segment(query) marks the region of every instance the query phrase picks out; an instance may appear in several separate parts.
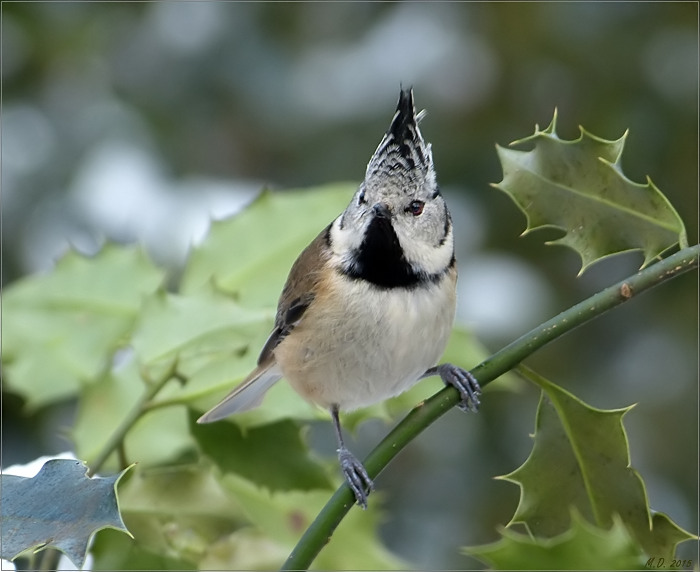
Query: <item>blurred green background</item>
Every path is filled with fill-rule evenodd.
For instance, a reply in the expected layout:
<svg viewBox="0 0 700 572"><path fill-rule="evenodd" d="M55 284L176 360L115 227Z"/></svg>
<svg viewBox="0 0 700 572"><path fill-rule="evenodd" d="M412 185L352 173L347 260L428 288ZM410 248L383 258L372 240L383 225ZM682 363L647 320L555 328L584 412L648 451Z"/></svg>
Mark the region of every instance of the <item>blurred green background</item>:
<svg viewBox="0 0 700 572"><path fill-rule="evenodd" d="M494 147L531 134L536 123L545 127L558 107L560 137L576 138L579 124L598 136L615 139L630 130L622 165L627 176L641 183L648 174L681 213L692 245L698 234L698 3L261 3L159 2L155 3L2 3L2 284L48 268L70 245L94 253L106 239L142 243L157 262L171 268L173 286L189 245L205 236L209 219L232 215L263 186L284 190L342 180L358 182L393 113L400 84L414 86L417 107L429 110L421 130L432 146L438 177L455 218L460 276L458 316L492 351L567 307L636 270L643 258L635 252L604 259L578 278L579 260L574 252L542 243L559 235L550 229L519 238L526 220L506 196L488 185L502 178ZM646 481L651 504L694 533L698 531L698 274L689 274L635 300L536 353L527 363L591 404L605 409L639 404L626 418L633 463ZM518 501L517 487L491 478L515 469L530 451L537 392L528 387L519 392L489 391L476 421L454 410L433 426L395 460L376 482L387 506L381 536L392 550L418 567L459 568L471 563L456 548L496 539L495 526L507 523ZM72 424L72 403L27 413L18 397L3 393L3 466L71 448L61 429ZM372 421L360 427L352 448L365 455L389 429ZM312 430L312 441L326 452L331 451L327 426ZM697 543L685 543L678 555L697 559Z"/></svg>

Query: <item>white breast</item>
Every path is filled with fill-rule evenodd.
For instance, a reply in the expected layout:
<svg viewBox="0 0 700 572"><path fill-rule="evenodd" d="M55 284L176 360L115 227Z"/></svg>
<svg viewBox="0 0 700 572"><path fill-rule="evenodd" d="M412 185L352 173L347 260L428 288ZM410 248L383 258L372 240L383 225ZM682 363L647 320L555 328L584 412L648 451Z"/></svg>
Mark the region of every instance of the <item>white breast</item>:
<svg viewBox="0 0 700 572"><path fill-rule="evenodd" d="M453 322L455 306L455 273L449 273L440 283L414 289L378 289L360 280L350 280L335 273L320 292L295 329L274 351L282 371L295 390L308 400L325 407L337 404L341 409L350 410L369 405L401 393L414 384L426 370L436 364L444 350Z"/></svg>

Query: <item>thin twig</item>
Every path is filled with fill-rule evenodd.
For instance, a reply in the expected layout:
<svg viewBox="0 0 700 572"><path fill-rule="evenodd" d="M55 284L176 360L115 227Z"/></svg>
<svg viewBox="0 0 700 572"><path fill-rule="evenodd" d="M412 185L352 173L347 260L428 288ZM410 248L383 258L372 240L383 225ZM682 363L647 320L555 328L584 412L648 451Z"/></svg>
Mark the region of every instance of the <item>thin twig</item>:
<svg viewBox="0 0 700 572"><path fill-rule="evenodd" d="M149 409L149 405L154 398L168 381L179 378L177 371L177 363L175 360L170 368L158 379L150 382L146 384L146 389L143 395L109 438L98 454L94 461L89 464L88 476L91 477L99 471L102 466L115 451L120 451L123 458L121 462L126 463L126 456L123 448L125 436L142 415Z"/></svg>

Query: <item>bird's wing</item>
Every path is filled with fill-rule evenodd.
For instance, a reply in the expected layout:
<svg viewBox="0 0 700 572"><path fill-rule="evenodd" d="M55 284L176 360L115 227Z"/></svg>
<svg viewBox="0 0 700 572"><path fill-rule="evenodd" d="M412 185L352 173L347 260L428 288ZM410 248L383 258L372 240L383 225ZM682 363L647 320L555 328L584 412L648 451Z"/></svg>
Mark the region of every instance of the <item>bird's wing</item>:
<svg viewBox="0 0 700 572"><path fill-rule="evenodd" d="M258 366L262 367L270 361L274 360L273 351L286 336L298 325L306 311L313 302L316 296L316 291L320 278L320 272L329 254L329 225L303 250L293 265L281 294L278 305L274 329L261 351L258 361Z"/></svg>

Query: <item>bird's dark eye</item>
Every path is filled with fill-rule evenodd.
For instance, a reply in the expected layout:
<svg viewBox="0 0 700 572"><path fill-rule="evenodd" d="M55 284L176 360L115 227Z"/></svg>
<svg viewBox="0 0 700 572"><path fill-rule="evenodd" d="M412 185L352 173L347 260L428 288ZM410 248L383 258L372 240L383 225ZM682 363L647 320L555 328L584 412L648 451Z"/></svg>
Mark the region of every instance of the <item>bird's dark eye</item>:
<svg viewBox="0 0 700 572"><path fill-rule="evenodd" d="M409 212L415 216L419 216L423 211L425 202L418 200L414 200L405 208L406 212Z"/></svg>
<svg viewBox="0 0 700 572"><path fill-rule="evenodd" d="M358 204L364 204L366 203L365 194L365 190L363 189L360 193L358 197Z"/></svg>

